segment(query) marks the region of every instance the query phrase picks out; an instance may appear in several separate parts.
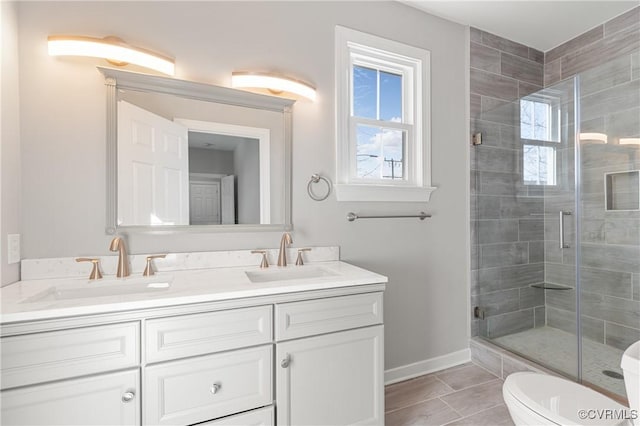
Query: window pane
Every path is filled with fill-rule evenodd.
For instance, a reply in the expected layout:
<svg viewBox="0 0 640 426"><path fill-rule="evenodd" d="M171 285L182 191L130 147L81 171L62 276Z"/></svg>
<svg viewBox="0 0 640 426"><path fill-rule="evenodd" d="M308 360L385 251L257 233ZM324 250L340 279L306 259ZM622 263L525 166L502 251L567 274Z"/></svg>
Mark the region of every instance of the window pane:
<svg viewBox="0 0 640 426"><path fill-rule="evenodd" d="M377 115L377 70L372 69L359 66L353 66L353 114L357 117L376 119Z"/></svg>
<svg viewBox="0 0 640 426"><path fill-rule="evenodd" d="M539 140L550 140L550 124L549 105L537 102L534 102L534 139Z"/></svg>
<svg viewBox="0 0 640 426"><path fill-rule="evenodd" d="M551 147L536 145L529 145L525 144L523 147L523 179L525 184L534 185L556 185L556 156L555 148Z"/></svg>
<svg viewBox="0 0 640 426"><path fill-rule="evenodd" d="M366 179L384 179L401 180L405 178L406 173L406 169L404 161L404 155L406 140L406 132L400 130L390 129L363 125L357 124L357 151L356 155L357 169L357 178Z"/></svg>
<svg viewBox="0 0 640 426"><path fill-rule="evenodd" d="M559 124L557 118L555 124L552 115L552 104L545 102L540 102L524 99L520 101L520 137L524 139L547 141L558 141L558 135L554 136L554 125L557 130Z"/></svg>
<svg viewBox="0 0 640 426"><path fill-rule="evenodd" d="M381 147L379 143L378 133L380 129L375 127L361 125L357 125L357 148L356 152L357 172L357 177L367 179L376 179L380 178L381 172Z"/></svg>
<svg viewBox="0 0 640 426"><path fill-rule="evenodd" d="M531 101L521 100L520 105L520 128L521 138L526 139L533 139L533 106Z"/></svg>
<svg viewBox="0 0 640 426"><path fill-rule="evenodd" d="M403 122L402 107L402 76L399 75L381 71L379 76L380 80L380 115L379 119L387 121L399 122Z"/></svg>
<svg viewBox="0 0 640 426"><path fill-rule="evenodd" d="M382 143L384 159L382 171L382 178L387 179L400 180L405 178L404 156L405 140L405 132L399 130L383 129L379 137L382 137Z"/></svg>

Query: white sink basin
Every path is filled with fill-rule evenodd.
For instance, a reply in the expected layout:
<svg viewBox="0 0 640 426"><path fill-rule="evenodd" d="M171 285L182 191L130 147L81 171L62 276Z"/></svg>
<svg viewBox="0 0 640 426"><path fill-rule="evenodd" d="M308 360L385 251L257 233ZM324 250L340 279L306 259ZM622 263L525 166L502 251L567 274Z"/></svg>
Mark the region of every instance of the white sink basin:
<svg viewBox="0 0 640 426"><path fill-rule="evenodd" d="M106 296L115 296L164 291L170 288L170 284L173 280L173 276L167 275L161 276L162 275L147 277L102 279L94 281L85 281L82 286L55 286L43 291L20 302L21 303L28 303L99 297Z"/></svg>
<svg viewBox="0 0 640 426"><path fill-rule="evenodd" d="M298 279L309 279L334 276L337 276L338 274L330 270L321 267L307 266L292 266L284 268L278 268L255 271L246 271L245 273L251 282L256 283L293 280Z"/></svg>

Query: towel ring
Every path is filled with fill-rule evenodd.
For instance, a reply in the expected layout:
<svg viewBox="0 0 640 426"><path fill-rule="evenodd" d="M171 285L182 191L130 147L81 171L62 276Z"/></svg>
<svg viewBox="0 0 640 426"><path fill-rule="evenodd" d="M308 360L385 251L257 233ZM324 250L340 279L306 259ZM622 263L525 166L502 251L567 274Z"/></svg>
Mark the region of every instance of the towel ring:
<svg viewBox="0 0 640 426"><path fill-rule="evenodd" d="M326 178L318 174L313 174L307 186L307 191L311 199L318 201L322 201L328 198L331 192L332 188L331 182ZM321 181L321 180L325 182L327 187L326 194L320 196L316 195L312 189L312 185Z"/></svg>

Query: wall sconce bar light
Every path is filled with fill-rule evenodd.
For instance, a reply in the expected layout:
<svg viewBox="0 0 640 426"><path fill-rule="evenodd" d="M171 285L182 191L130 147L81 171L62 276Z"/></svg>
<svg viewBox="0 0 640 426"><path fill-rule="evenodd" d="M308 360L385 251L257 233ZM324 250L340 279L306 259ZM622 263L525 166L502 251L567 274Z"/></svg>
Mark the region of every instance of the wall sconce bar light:
<svg viewBox="0 0 640 426"><path fill-rule="evenodd" d="M121 66L129 64L133 64L160 72L172 76L175 74L175 64L174 60L165 56L140 48L128 45L123 41L116 37L109 36L102 39L84 36L48 36L48 51L51 56L81 56L103 58L115 65Z"/></svg>
<svg viewBox="0 0 640 426"><path fill-rule="evenodd" d="M266 73L232 72L231 86L235 88L241 88L258 93L277 95L287 98L298 99L300 96L315 102L316 96L316 92L315 88L306 83L291 79L286 78L271 74Z"/></svg>
<svg viewBox="0 0 640 426"><path fill-rule="evenodd" d="M580 141L589 141L607 144L608 138L606 134L600 133L579 133Z"/></svg>
<svg viewBox="0 0 640 426"><path fill-rule="evenodd" d="M619 144L622 145L631 145L633 144L640 145L640 138L620 138L619 140Z"/></svg>

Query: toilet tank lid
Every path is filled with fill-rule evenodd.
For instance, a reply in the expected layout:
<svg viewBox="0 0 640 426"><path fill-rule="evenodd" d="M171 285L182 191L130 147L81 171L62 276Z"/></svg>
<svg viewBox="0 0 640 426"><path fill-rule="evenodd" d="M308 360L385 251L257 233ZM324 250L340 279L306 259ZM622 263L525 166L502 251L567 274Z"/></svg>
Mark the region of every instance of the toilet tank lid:
<svg viewBox="0 0 640 426"><path fill-rule="evenodd" d="M627 348L622 356L621 365L622 370L636 374L640 374L640 340Z"/></svg>

